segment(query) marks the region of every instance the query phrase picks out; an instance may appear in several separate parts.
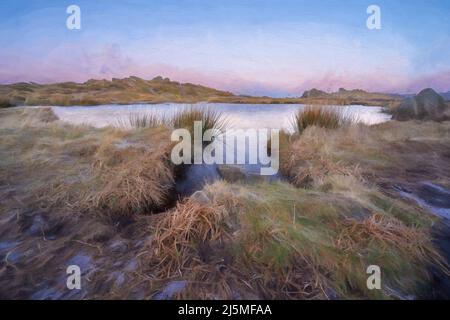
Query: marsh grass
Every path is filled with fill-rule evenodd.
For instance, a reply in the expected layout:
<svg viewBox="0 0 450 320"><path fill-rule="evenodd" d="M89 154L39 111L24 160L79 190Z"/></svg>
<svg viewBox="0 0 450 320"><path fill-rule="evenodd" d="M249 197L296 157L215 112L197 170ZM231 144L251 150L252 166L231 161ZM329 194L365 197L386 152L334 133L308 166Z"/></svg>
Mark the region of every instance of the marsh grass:
<svg viewBox="0 0 450 320"><path fill-rule="evenodd" d="M219 298L228 299L233 298L233 289L243 294L250 292L264 299L310 299L338 297L343 298L403 298L409 295L419 295L420 286L430 280L427 266L434 265L449 272L432 243L429 230L434 220L416 208L399 201L391 199L354 178L336 176L329 191L299 189L285 183L260 183L253 185L233 185L218 181L202 190L211 202L207 205L192 198L178 204L177 208L163 217L155 231L152 241L151 270L158 270L155 274L160 282L167 278L179 277L191 283L181 298L205 298L221 294ZM368 290L366 268L373 264L381 266L383 271L383 290Z"/></svg>
<svg viewBox="0 0 450 320"><path fill-rule="evenodd" d="M146 280L157 293L170 279L188 280L188 287L174 298L244 298L289 299L346 298L404 298L410 295L420 296L418 288L430 282L429 265L448 271L432 242L430 229L437 220L418 207L379 190L374 180L390 168L401 173L405 165L416 166L425 160L429 168L422 164L420 169L433 171L446 178L446 167L431 157L419 157L413 152L440 151L439 146L430 149L436 141L444 145L443 152L448 152L449 124L430 124L392 123L373 127L347 126L330 131L316 126L309 127L298 137L283 135L281 144L289 156L281 159L289 182L242 184L230 184L220 181L203 188L205 202L193 197L182 200L172 209L152 217L152 224L144 224L149 246L147 250L139 251L140 264L148 265ZM6 186L11 186L25 208L64 216L74 228L72 232L88 242L87 238L98 226L94 222L105 217L130 216L145 220L141 214L156 212L165 207L174 189L173 169L168 156L171 149L170 130L163 127L126 130L65 125L55 120L50 109L35 109L17 110L5 109L0 111L0 180ZM382 268L383 290L368 290L366 268L374 263ZM93 219L80 227L77 214ZM65 234L63 247L59 247L57 257L68 250ZM6 212L18 206L17 200L11 200ZM13 199L5 187L2 199ZM115 233L116 218L110 229ZM187 125L198 116L190 116ZM443 164L449 162L444 153ZM44 241L51 246L53 241Z"/></svg>
<svg viewBox="0 0 450 320"><path fill-rule="evenodd" d="M314 126L330 129L335 129L343 126L348 125L357 121L356 116L353 116L346 112L341 108L337 107L323 106L308 106L303 109L299 110L292 120L292 127L296 133L301 134L307 127Z"/></svg>
<svg viewBox="0 0 450 320"><path fill-rule="evenodd" d="M299 187L322 186L325 177L335 174L350 175L377 176L380 180L390 180L397 176L397 183L413 178L418 179L418 175L406 175L406 172L416 172L420 163L423 181L435 176L449 177L449 173L444 163L448 148L447 144L450 140L450 126L446 123L439 124L427 123L406 123L390 122L372 126L357 124L338 128L330 132L326 129L314 126L308 128L300 135L291 141L282 151L280 158L280 169L284 176L288 178L290 182ZM423 156L432 150L438 156L431 158Z"/></svg>
<svg viewBox="0 0 450 320"><path fill-rule="evenodd" d="M300 135L283 134L280 141L282 171L291 183L258 183L245 185L216 182L202 190L210 201L206 206L211 214L204 214L205 207L191 199L166 216L164 226L155 235L153 247L161 248L151 258L161 271L161 282L165 276L185 279L191 282L180 298L196 298L219 297L230 300L236 290L245 297L248 292L267 299L367 298L374 299L402 299L412 296L422 298L431 282L430 267L437 268L448 276L449 269L433 243L431 230L438 220L426 211L390 192L386 187L390 183L404 183L403 171L414 172L414 166L424 161L423 150L436 150L436 158L428 159L422 167L426 175L432 176L437 172L444 177L449 176L445 164L447 144L450 137L448 124L388 123L370 127L361 124L339 127L332 131L318 126L310 126ZM383 274L383 290L367 290L367 266L374 264L381 266ZM169 227L169 221L177 219L181 211L185 217L176 224L180 227ZM196 221L203 231L199 233L188 221ZM209 248L206 261L201 248ZM215 237L210 237L209 230L214 230ZM175 261L181 262L179 271Z"/></svg>
<svg viewBox="0 0 450 320"><path fill-rule="evenodd" d="M134 112L129 114L127 118L119 118L116 123L116 127L124 129L131 129L129 128L136 129L151 128L164 127L169 127L171 123L170 124L170 119L163 115L158 115L154 113L145 112L145 113Z"/></svg>
<svg viewBox="0 0 450 320"><path fill-rule="evenodd" d="M2 127L2 136L0 140L2 156L2 168L0 179L8 179L14 175L26 181L30 195L41 200L42 205L65 209L65 211L88 212L96 216L115 217L156 212L166 207L172 199L171 192L174 186L173 169L169 156L171 145L169 129L162 127L141 128L141 130L125 130L109 127L98 129L87 126L74 126L59 122L50 108L31 108L18 110L5 109L0 116ZM28 177L34 177L31 182Z"/></svg>
<svg viewBox="0 0 450 320"><path fill-rule="evenodd" d="M182 128L189 130L193 135L194 126L194 122L198 121L202 121L202 135L208 130L214 129L220 131L225 130L229 124L227 120L221 113L211 109L192 106L187 108L186 108L179 111L172 117L171 121L172 125L175 129Z"/></svg>
<svg viewBox="0 0 450 320"><path fill-rule="evenodd" d="M143 214L157 211L164 207L170 200L170 191L173 187L174 182L173 177L173 172L168 160L167 150L147 150L144 148L131 147L121 151L108 149L104 151L100 151L103 155L97 153L97 157L104 158L94 166L95 179L102 187L87 196L81 201L110 215L122 215ZM103 152L109 152L105 155Z"/></svg>
<svg viewBox="0 0 450 320"><path fill-rule="evenodd" d="M118 119L115 126L122 129L135 129L152 128L165 127L177 129L188 129L193 135L194 125L196 121L202 122L202 135L206 131L212 129L221 131L227 128L228 122L224 116L221 113L211 109L193 106L179 109L172 115L162 115L150 112L135 112L131 113L125 118Z"/></svg>
<svg viewBox="0 0 450 320"><path fill-rule="evenodd" d="M159 268L158 274L162 278L169 277L180 270L185 270L190 268L194 262L195 256L195 248L191 247L197 243L205 243L218 241L225 236L228 236L223 225L225 219L224 212L213 206L202 204L191 199L178 203L177 207L169 214L165 215L158 224L154 236L154 252L157 258L154 262L164 267Z"/></svg>

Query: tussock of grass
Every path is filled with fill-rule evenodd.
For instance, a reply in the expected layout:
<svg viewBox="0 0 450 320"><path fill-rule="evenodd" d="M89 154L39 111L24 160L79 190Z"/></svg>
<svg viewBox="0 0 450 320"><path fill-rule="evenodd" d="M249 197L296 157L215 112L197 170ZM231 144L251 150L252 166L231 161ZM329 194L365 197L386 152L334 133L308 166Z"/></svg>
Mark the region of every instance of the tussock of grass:
<svg viewBox="0 0 450 320"><path fill-rule="evenodd" d="M148 213L163 207L169 198L169 193L173 186L173 174L165 153L149 152L137 149L129 149L129 150L118 152L112 152L115 156L114 165L101 168L98 168L98 176L96 177L102 185L101 189L93 194L91 199L86 199L88 203L92 202L93 206L102 210L110 214L133 214Z"/></svg>
<svg viewBox="0 0 450 320"><path fill-rule="evenodd" d="M213 291L216 298L233 298L231 292L236 291L245 297L248 293L268 299L361 298L397 298L419 294L419 289L429 278L426 267L433 264L445 268L429 237L429 228L434 220L417 209L386 197L360 183L356 188L358 192L346 188L344 183L327 192L299 189L284 183L233 186L222 182L217 182L203 190L211 200L211 205L202 205L191 199L179 205L176 210L164 217L156 232L151 246L155 249L151 270L162 270L161 279L174 277L188 280L190 284L183 298L199 298L210 297ZM368 265L380 265L383 273L383 290L368 290L366 285ZM204 260L200 246L212 248L210 259ZM380 206L370 200L375 196L383 200L386 205ZM220 256L220 246L216 243L225 243L227 250Z"/></svg>
<svg viewBox="0 0 450 320"><path fill-rule="evenodd" d="M299 111L294 117L293 121L293 125L294 131L300 134L308 127L312 126L316 126L329 129L334 129L350 124L356 120L337 107L313 106L308 106Z"/></svg>
<svg viewBox="0 0 450 320"><path fill-rule="evenodd" d="M136 132L132 131L124 133L119 131L116 137L106 135L100 143L92 158L92 164L93 177L91 182L95 187L79 201L83 204L91 211L99 210L109 215L125 215L155 212L161 210L172 199L171 194L174 184L173 166L170 161L170 150L169 131L164 128L148 128Z"/></svg>
<svg viewBox="0 0 450 320"><path fill-rule="evenodd" d="M290 140L288 145L281 149L280 162L280 170L291 182L300 187L321 185L326 177L335 174L372 177L375 175L379 178L388 179L396 176L399 180L410 179L412 175L407 176L406 171L417 171L419 166L426 176L440 175L444 177L449 175L445 168L444 161L448 149L446 145L450 140L450 126L446 123L437 124L423 123L405 123L392 122L374 126L368 126L357 124L336 129L331 135L326 129L317 127L310 127L305 130L302 135ZM436 157L425 156L431 152L435 153Z"/></svg>
<svg viewBox="0 0 450 320"><path fill-rule="evenodd" d="M181 128L188 129L193 135L194 126L194 122L198 121L202 123L202 135L206 130L215 129L220 131L226 129L228 123L221 113L207 108L191 106L177 111L173 116L163 116L152 113L130 113L128 117L124 119L119 119L116 126L121 129L130 129L128 128L137 129L147 128L170 127L177 129Z"/></svg>
<svg viewBox="0 0 450 320"><path fill-rule="evenodd" d="M101 216L113 216L155 212L161 210L172 200L171 191L174 185L173 168L170 159L170 131L166 128L146 128L136 131L125 131L112 128L97 129L85 126L73 126L54 121L55 117L50 108L38 108L18 110L4 109L0 118L0 122L5 124L0 142L2 155L2 165L1 178L7 180L14 174L25 178L30 195L39 200L43 206L49 206L63 208L67 211L86 212Z"/></svg>
<svg viewBox="0 0 450 320"><path fill-rule="evenodd" d="M217 208L199 203L191 199L189 199L178 204L176 208L169 214L165 215L156 228L153 247L155 256L153 261L161 267L159 275L162 279L172 276L181 270L187 272L194 266L195 252L195 246L198 244L219 241L226 236L229 236L223 227L225 218L224 214L225 212Z"/></svg>
<svg viewBox="0 0 450 320"><path fill-rule="evenodd" d="M194 125L194 121L202 121L202 135L206 131L211 129L215 129L221 131L225 129L227 125L226 119L218 112L207 108L191 107L180 111L176 113L171 121L173 127L177 129L180 128L188 129L193 135Z"/></svg>
<svg viewBox="0 0 450 320"><path fill-rule="evenodd" d="M162 117L152 113L139 113L130 113L127 118L123 119L117 119L117 127L126 129L131 128L137 129L148 128L153 128L165 126L168 126L169 122L165 117Z"/></svg>

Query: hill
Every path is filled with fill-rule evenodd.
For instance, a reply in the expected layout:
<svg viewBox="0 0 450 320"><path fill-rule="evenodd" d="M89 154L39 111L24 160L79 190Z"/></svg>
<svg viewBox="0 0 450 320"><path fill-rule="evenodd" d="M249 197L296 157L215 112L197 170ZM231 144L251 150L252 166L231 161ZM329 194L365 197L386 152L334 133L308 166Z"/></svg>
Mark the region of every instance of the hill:
<svg viewBox="0 0 450 320"><path fill-rule="evenodd" d="M235 96L231 93L217 90L202 86L189 83L180 83L167 78L157 77L151 80L146 80L136 77L128 77L130 78L106 80L89 80L83 83L78 83L70 82L51 84L21 83L0 86L0 99L4 104L17 105L88 105L111 104L150 103L171 102L195 102L221 99Z"/></svg>
<svg viewBox="0 0 450 320"><path fill-rule="evenodd" d="M366 92L362 90L350 90L341 89L335 93L327 93L321 90L313 89L305 92L301 98L284 98L258 97L243 95L236 95L232 93L190 83L182 83L158 76L151 80L146 80L132 76L124 79L100 80L89 80L83 83L67 82L50 84L20 83L5 85L0 85L0 107L45 105L50 106L57 105L61 106L82 105L157 103L171 102L176 103L195 103L199 102L273 104L322 104L345 105L353 104L368 105L387 105L400 99L393 95Z"/></svg>

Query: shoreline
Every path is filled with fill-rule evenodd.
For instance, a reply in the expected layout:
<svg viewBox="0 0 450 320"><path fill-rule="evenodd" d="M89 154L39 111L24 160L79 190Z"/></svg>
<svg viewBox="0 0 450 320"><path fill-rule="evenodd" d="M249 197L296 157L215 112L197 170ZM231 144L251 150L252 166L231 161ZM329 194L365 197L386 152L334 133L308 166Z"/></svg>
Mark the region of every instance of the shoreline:
<svg viewBox="0 0 450 320"><path fill-rule="evenodd" d="M381 93L373 93L360 90L349 90L341 89L337 92L329 93L313 90L303 92L303 96L287 97L253 96L229 92L190 83L181 83L160 77L149 80L131 76L127 78L107 80L89 80L83 83L75 83L69 82L48 84L20 83L5 85L0 85L0 105L5 107L17 105L32 106L42 105L55 106L94 105L115 104L146 104L169 103L198 103L202 102L213 103L256 104L285 104L340 105L390 105L402 100L399 96Z"/></svg>
<svg viewBox="0 0 450 320"><path fill-rule="evenodd" d="M302 105L333 106L356 106L379 107L384 107L390 103L397 100L386 101L379 103L381 101L363 101L355 100L348 103L344 100L322 100L296 99L287 101L281 98L277 101L272 100L268 101L264 99L260 100L259 99L244 101L214 100L210 101L204 100L198 100L192 101L188 100L182 101L141 101L119 102L112 101L110 102L103 102L96 104L36 104L16 105L3 108L26 107L91 107L115 105L119 106L134 105L147 105L170 104L213 104L258 105L293 105L297 104Z"/></svg>

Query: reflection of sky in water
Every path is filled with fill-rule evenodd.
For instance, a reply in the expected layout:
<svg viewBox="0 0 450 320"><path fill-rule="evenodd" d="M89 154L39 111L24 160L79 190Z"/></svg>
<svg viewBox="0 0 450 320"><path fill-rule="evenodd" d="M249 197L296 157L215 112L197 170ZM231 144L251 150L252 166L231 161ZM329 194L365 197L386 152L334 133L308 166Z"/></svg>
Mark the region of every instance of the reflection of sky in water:
<svg viewBox="0 0 450 320"><path fill-rule="evenodd" d="M289 129L293 117L297 110L305 106L289 104L266 105L244 104L198 104L197 107L210 108L223 114L232 127L237 129L262 128ZM130 114L137 113L148 113L169 117L178 111L191 106L186 104L168 104L142 105L111 105L84 107L53 107L53 109L60 119L74 124L88 124L98 127L102 127L110 125L116 125L120 119L127 121ZM356 117L361 122L368 124L374 124L384 122L390 120L390 116L381 112L381 107L351 106L339 107L344 108L344 112Z"/></svg>

